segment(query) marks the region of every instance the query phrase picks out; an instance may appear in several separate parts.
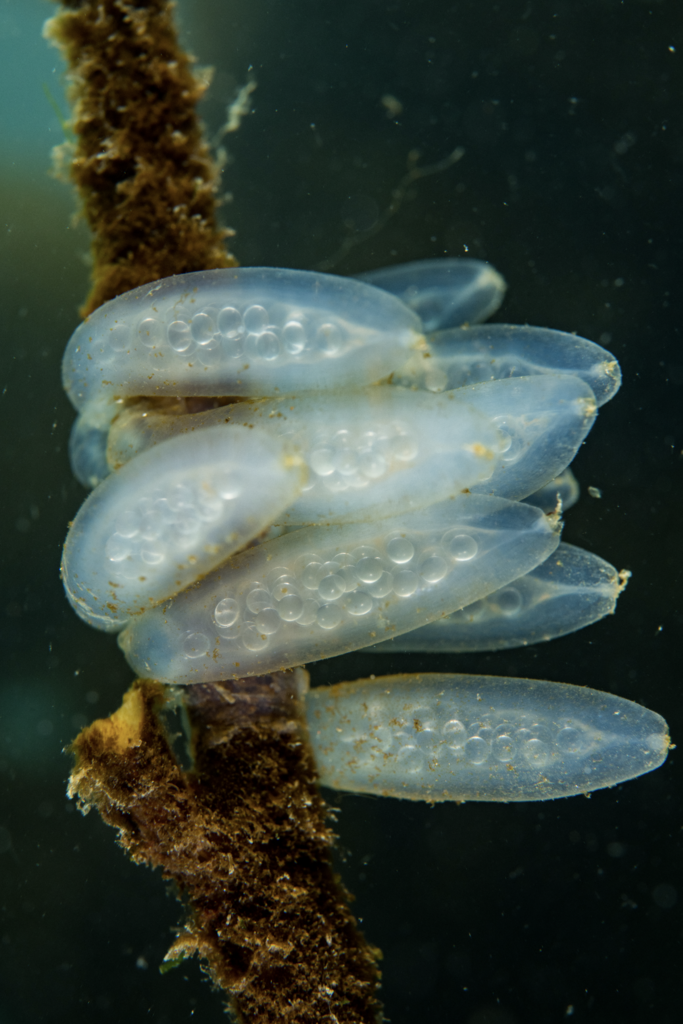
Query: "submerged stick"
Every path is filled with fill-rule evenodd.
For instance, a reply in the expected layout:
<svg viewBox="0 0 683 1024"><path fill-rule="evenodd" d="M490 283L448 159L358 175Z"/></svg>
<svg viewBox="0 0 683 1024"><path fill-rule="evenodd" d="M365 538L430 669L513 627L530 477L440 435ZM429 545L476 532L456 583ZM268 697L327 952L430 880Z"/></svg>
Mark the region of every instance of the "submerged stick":
<svg viewBox="0 0 683 1024"><path fill-rule="evenodd" d="M158 714L168 699L168 690L151 681L137 681L125 696L122 709L84 729L71 747L77 758L68 793L79 798L84 812L96 807L105 822L118 828L120 842L135 862L161 868L164 878L173 881L187 909L187 920L164 960L169 967L197 953L213 981L232 997L232 1007L241 1022L309 1024L372 1024L379 1018L377 952L364 941L349 910L349 896L332 872L331 858L334 836L326 822L327 811L317 789L316 771L305 731L302 700L307 674L299 670L256 678L190 687L183 690L183 702L191 724L194 767L189 773L180 770Z"/></svg>
<svg viewBox="0 0 683 1024"><path fill-rule="evenodd" d="M225 250L224 240L232 232L218 226L216 216L217 167L203 138L196 107L209 82L192 73L192 60L179 46L169 0L65 0L61 12L45 24L44 34L61 50L69 66L75 145L66 143L57 154L77 188L93 238L93 287L81 311L84 317L109 299L143 284L178 273L237 265L236 259Z"/></svg>
<svg viewBox="0 0 683 1024"><path fill-rule="evenodd" d="M77 758L68 792L119 830L119 839L134 861L161 868L165 878L174 881L188 918L166 958L168 968L197 953L214 982L229 995L232 1008L243 1023L373 1024L382 1013L376 997L379 952L366 944L349 910L350 897L331 870L333 839L306 734L301 699L302 672L186 688L182 695L193 736L194 766L186 773L178 765L159 715L171 691L152 681L136 681L118 711L84 729L70 748ZM62 11L46 24L45 35L60 47L70 67L74 141L61 147L61 158L76 186L93 236L93 286L81 312L85 317L106 301L145 283L180 273L237 265L223 244L231 232L218 226L216 212L217 167L203 138L195 107L207 85L191 72L191 58L180 49L168 0L64 0Z"/></svg>

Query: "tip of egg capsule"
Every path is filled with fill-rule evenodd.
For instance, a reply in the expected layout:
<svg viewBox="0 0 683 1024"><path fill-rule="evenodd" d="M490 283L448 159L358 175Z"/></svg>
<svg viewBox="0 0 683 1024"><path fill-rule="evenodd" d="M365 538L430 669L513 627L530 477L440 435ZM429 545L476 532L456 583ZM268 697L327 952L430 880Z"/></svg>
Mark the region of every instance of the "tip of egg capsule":
<svg viewBox="0 0 683 1024"><path fill-rule="evenodd" d="M621 386L622 380L622 374L620 366L616 359L612 359L605 361L602 365L602 373L611 381L610 398L618 391Z"/></svg>
<svg viewBox="0 0 683 1024"><path fill-rule="evenodd" d="M558 503L555 509L551 512L546 512L545 514L550 528L554 533L561 534L563 527L561 499L558 499Z"/></svg>

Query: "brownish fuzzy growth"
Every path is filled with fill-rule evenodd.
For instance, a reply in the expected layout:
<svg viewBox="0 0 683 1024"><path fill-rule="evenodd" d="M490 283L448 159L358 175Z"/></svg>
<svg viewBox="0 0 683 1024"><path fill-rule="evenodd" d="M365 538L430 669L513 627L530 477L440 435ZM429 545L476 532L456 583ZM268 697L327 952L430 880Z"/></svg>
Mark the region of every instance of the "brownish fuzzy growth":
<svg viewBox="0 0 683 1024"><path fill-rule="evenodd" d="M325 821L327 811L316 787L316 772L306 737L301 697L307 676L302 670L255 678L187 687L182 699L192 727L194 768L186 773L179 768L158 715L169 691L150 681L136 681L117 713L84 729L72 746L77 762L70 783L70 795L78 795L85 810L95 806L105 821L119 829L119 841L135 861L161 867L164 877L173 881L188 910L188 919L165 958L169 966L198 953L215 983L232 995L232 1008L245 1024L374 1024L381 1010L374 994L379 980L378 952L366 944L349 910L349 896L333 873L331 863L332 833Z"/></svg>
<svg viewBox="0 0 683 1024"><path fill-rule="evenodd" d="M218 176L196 114L196 104L207 87L191 71L191 58L179 47L169 0L64 0L63 10L46 24L45 33L62 51L70 69L73 116L71 124L76 140L69 172L78 189L87 221L93 233L93 287L81 311L84 317L106 301L133 288L174 274L237 265L223 244L229 231L217 227L215 194Z"/></svg>

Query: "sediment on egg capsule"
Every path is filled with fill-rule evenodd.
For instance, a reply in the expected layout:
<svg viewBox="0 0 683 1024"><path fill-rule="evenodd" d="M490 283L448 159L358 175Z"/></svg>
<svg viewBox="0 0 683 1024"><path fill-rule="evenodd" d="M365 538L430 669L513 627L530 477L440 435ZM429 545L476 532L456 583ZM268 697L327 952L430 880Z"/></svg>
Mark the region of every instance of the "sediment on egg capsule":
<svg viewBox="0 0 683 1024"><path fill-rule="evenodd" d="M236 396L179 396L158 396L140 395L126 398L121 403L122 413L133 409L142 415L152 413L156 413L169 416L176 416L193 415L223 407L236 402L245 401L244 397Z"/></svg>

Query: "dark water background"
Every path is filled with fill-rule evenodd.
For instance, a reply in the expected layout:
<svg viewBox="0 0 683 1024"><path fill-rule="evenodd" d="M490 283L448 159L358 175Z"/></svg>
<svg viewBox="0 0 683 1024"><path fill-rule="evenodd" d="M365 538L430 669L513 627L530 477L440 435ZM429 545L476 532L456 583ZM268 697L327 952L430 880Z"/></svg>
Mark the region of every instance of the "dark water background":
<svg viewBox="0 0 683 1024"><path fill-rule="evenodd" d="M345 0L181 0L184 39L217 76L202 113L215 132L237 85L255 75L254 112L228 141L233 160L223 178L235 201L224 209L242 263L311 268L330 257L345 237L369 228L387 207L413 149L427 166L462 145L466 156L450 170L418 181L385 229L353 247L335 271L349 273L416 258L468 254L490 260L510 282L509 296L497 318L575 331L610 348L622 362L625 386L600 417L574 465L585 495L567 517L564 537L634 572L615 616L576 635L525 650L466 657L351 655L314 666L315 683L402 670L460 671L517 675L588 684L643 703L668 717L674 739L683 742L681 560L683 358L680 325L683 174L683 14L679 0ZM64 798L69 762L60 751L85 721L114 710L131 676L112 640L81 625L65 603L57 573L61 540L84 494L70 475L65 446L72 414L60 388L59 363L87 285L87 233L69 223L74 204L67 188L47 178L49 147L62 139L59 124L42 91L43 82L59 100L61 65L38 34L50 7L41 0L0 0L0 225L2 576L0 599L0 1024L220 1021L221 1005L193 963L161 979L157 970L179 916L159 877L129 864L95 815L84 820ZM675 750L661 770L608 792L546 804L436 806L336 795L344 880L357 895L356 910L370 939L384 949L386 1017L394 1024L542 1024L569 1019L600 1024L679 1021L682 903L680 757ZM396 96L404 110L391 120L380 97ZM586 496L588 484L602 489L601 501Z"/></svg>

